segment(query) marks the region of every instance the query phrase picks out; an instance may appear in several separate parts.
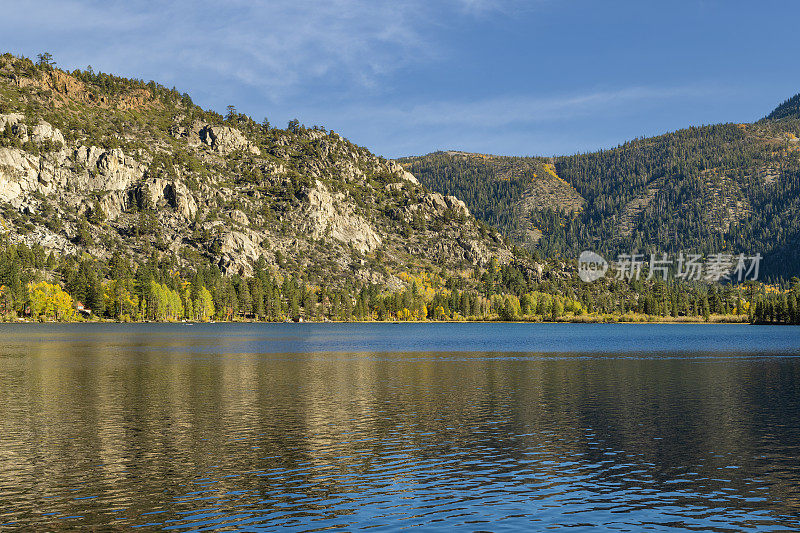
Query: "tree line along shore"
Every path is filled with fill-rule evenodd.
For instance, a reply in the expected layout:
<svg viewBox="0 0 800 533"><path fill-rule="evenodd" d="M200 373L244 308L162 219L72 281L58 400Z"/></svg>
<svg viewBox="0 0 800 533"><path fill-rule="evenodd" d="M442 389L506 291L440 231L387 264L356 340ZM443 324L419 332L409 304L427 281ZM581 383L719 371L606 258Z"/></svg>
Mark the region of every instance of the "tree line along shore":
<svg viewBox="0 0 800 533"><path fill-rule="evenodd" d="M135 265L117 253L106 262L89 256L58 256L36 245L0 243L0 321L72 321L101 320L127 322L232 321L465 321L594 322L692 322L800 324L800 281L796 278L775 285L751 281L740 284L689 283L680 281L603 279L591 285L565 275L541 281L528 280L512 265L499 265L494 260L485 267L458 273L427 271L398 274L406 286L394 289L348 279L335 286L315 283L301 275L284 274L258 260L250 275L225 275L213 264L198 265L194 268L178 268L175 258L154 256L146 263Z"/></svg>

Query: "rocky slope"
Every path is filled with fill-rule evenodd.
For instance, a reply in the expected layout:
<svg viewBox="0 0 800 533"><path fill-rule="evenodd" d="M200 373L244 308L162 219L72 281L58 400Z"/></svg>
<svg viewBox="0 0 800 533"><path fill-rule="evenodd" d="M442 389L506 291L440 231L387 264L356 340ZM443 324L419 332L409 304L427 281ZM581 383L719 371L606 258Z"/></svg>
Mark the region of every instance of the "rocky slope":
<svg viewBox="0 0 800 533"><path fill-rule="evenodd" d="M257 260L323 284L371 282L394 288L404 285L398 274L425 270L454 272L488 264L494 257L502 264L513 260L512 248L496 231L476 220L457 197L429 191L398 163L380 158L331 131L292 124L286 129L273 128L231 110L226 118L193 105L189 96L149 83L90 72L66 72L6 54L0 57L0 229L10 240L67 254L89 254L102 260L117 252L140 262L153 256L173 255L180 266L212 262L228 273L249 273Z"/></svg>

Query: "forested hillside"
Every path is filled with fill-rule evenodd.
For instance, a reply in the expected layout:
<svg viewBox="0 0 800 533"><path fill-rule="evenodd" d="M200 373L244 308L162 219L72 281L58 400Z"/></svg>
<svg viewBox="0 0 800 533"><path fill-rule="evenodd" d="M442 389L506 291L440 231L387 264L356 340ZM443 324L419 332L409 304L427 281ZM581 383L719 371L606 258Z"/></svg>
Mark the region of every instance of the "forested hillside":
<svg viewBox="0 0 800 533"><path fill-rule="evenodd" d="M767 120L779 120L789 118L800 118L800 94L798 94L784 102L766 117Z"/></svg>
<svg viewBox="0 0 800 533"><path fill-rule="evenodd" d="M611 256L636 250L647 252L760 253L765 256L764 266L766 273L790 277L800 271L800 120L797 115L798 96L782 104L766 119L753 124L727 124L690 128L653 138L637 139L610 150L555 158L552 162L555 174L578 193L580 201L555 202L544 193L532 194L533 189L558 182L517 181L516 187L497 187L500 166L494 162L502 161L503 173L514 175L546 161L535 158L490 157L478 160L465 156L457 160L441 152L400 161L429 187L462 196L473 213L497 225L511 237L545 256L576 257L582 249L592 249ZM532 226L542 233L531 238L519 229ZM543 199L518 209L525 196Z"/></svg>
<svg viewBox="0 0 800 533"><path fill-rule="evenodd" d="M584 200L576 190L557 175L552 160L545 158L516 158L450 151L433 153L423 157L399 159L410 171L418 173L428 187L446 194L451 194L463 199L477 217L496 227L502 228L520 243L537 243L542 234L538 226L539 222L529 216L531 211L558 210L574 213L582 208Z"/></svg>

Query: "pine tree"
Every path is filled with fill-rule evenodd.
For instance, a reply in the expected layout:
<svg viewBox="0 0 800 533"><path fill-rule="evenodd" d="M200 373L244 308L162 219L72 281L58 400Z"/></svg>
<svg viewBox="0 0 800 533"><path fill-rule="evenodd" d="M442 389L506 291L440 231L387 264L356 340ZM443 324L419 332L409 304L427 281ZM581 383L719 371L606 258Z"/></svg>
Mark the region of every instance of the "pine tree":
<svg viewBox="0 0 800 533"><path fill-rule="evenodd" d="M94 275L89 278L89 287L86 304L92 311L95 316L102 316L105 311L105 303L103 283L99 277Z"/></svg>
<svg viewBox="0 0 800 533"><path fill-rule="evenodd" d="M56 63L52 55L48 52L44 52L37 55L37 66L43 67L47 69L51 69L55 67Z"/></svg>
<svg viewBox="0 0 800 533"><path fill-rule="evenodd" d="M238 285L239 291L238 290L239 313L245 316L249 316L253 314L253 303L248 284L246 280L240 280Z"/></svg>
<svg viewBox="0 0 800 533"><path fill-rule="evenodd" d="M787 297L784 293L778 298L776 308L776 321L781 323L789 321L789 311Z"/></svg>

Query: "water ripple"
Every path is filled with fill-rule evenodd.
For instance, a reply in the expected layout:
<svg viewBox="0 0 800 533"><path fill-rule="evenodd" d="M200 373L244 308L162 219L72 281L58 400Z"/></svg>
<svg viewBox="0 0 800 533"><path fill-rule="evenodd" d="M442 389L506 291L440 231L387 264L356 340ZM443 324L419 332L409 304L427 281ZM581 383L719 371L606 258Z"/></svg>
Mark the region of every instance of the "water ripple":
<svg viewBox="0 0 800 533"><path fill-rule="evenodd" d="M800 362L796 356L721 353L711 356L650 354L558 355L463 352L266 354L263 349L243 354L240 341L264 347L258 331L235 330L232 344L200 334L171 341L159 336L153 342L85 337L71 341L63 332L36 345L24 336L0 341L0 529L41 530L65 529L207 531L435 530L496 531L544 528L631 531L779 531L800 529ZM514 330L483 330L482 344ZM235 345L234 352L205 350Z"/></svg>

